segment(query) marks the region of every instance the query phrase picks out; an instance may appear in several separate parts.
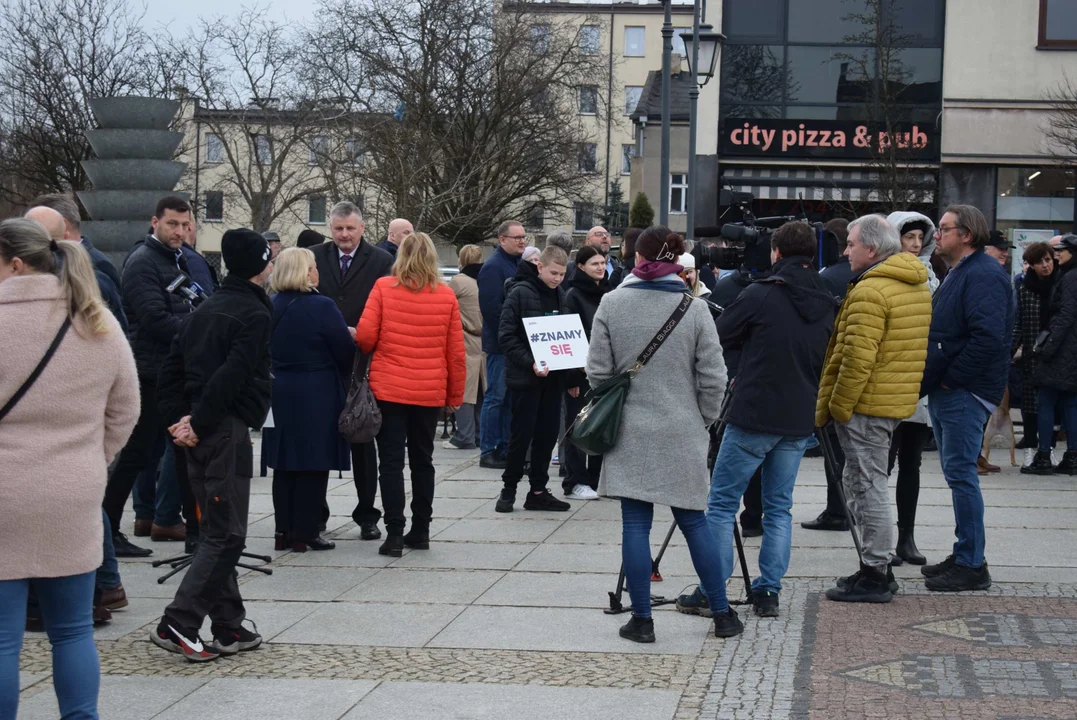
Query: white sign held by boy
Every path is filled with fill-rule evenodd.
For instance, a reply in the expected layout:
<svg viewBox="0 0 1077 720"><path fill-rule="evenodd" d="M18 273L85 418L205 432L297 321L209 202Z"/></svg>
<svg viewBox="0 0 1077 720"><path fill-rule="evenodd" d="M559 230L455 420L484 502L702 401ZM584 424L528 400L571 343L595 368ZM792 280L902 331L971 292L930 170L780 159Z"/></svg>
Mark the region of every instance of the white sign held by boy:
<svg viewBox="0 0 1077 720"><path fill-rule="evenodd" d="M578 314L574 314L524 318L523 321L535 362L536 366L552 371L585 367L589 345Z"/></svg>

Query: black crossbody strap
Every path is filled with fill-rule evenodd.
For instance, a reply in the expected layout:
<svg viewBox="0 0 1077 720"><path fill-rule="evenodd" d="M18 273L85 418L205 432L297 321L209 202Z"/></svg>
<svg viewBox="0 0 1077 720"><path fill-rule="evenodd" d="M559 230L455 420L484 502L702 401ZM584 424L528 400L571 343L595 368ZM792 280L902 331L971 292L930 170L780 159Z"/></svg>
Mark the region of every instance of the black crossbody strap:
<svg viewBox="0 0 1077 720"><path fill-rule="evenodd" d="M71 319L67 317L41 360L27 379L6 404L0 410L0 421L4 418L17 404L39 377L55 353L71 325Z"/></svg>
<svg viewBox="0 0 1077 720"><path fill-rule="evenodd" d="M629 371L634 376L650 359L661 346L672 331L685 315L693 299L691 295L685 293L681 302L638 357L635 364Z"/></svg>

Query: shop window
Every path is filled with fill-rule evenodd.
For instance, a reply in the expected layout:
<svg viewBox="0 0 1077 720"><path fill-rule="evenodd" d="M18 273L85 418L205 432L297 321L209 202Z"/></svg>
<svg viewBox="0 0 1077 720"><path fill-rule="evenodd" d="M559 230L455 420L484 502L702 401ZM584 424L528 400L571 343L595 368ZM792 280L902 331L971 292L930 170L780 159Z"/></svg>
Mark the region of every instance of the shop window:
<svg viewBox="0 0 1077 720"><path fill-rule="evenodd" d="M645 56L645 32L646 28L641 26L625 26L624 45L624 55L627 57L641 57Z"/></svg>
<svg viewBox="0 0 1077 720"><path fill-rule="evenodd" d="M688 189L687 180L687 175L682 173L671 173L670 178L670 197L669 212L675 214L682 214L686 212L687 206L687 193Z"/></svg>
<svg viewBox="0 0 1077 720"><path fill-rule="evenodd" d="M1039 21L1039 48L1064 48L1077 49L1077 0L1040 0Z"/></svg>
<svg viewBox="0 0 1077 720"><path fill-rule="evenodd" d="M1050 228L1060 232L1072 230L1074 214L1074 174L1072 170L1047 167L999 167L997 181L998 193L996 215L1000 228Z"/></svg>

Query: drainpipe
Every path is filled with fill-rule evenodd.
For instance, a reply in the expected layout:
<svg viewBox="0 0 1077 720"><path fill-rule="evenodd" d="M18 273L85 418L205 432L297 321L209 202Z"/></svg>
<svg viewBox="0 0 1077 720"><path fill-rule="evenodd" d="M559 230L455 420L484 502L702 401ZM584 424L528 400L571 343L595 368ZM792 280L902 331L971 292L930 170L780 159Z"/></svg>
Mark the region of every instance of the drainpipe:
<svg viewBox="0 0 1077 720"><path fill-rule="evenodd" d="M610 24L609 43L607 103L607 127L604 196L604 207L608 209L608 200L610 180L611 141L612 131L612 119L613 61L614 12L611 7L609 19Z"/></svg>

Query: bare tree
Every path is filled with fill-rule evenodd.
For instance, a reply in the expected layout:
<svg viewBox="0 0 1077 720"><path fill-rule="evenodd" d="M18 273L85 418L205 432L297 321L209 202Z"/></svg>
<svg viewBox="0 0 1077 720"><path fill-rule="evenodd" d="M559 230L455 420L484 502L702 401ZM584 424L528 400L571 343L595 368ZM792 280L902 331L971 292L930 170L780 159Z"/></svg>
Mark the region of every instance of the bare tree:
<svg viewBox="0 0 1077 720"><path fill-rule="evenodd" d="M1048 151L1061 163L1072 165L1077 163L1077 83L1067 75L1059 85L1046 95L1050 106L1044 131L1049 146Z"/></svg>
<svg viewBox="0 0 1077 720"><path fill-rule="evenodd" d="M348 106L351 127L339 129L340 135L361 142L367 161L328 168L329 184L366 191L375 220L394 214L409 217L417 226L457 243L482 242L503 219L522 217L536 207L564 213L592 190L596 162L590 156L592 139L576 111L581 86L598 86L600 97L607 86L608 61L578 24L552 14L527 12L527 5L475 0L321 0L322 30L309 37L308 73L323 80ZM601 25L598 19L585 21L585 25Z"/></svg>

